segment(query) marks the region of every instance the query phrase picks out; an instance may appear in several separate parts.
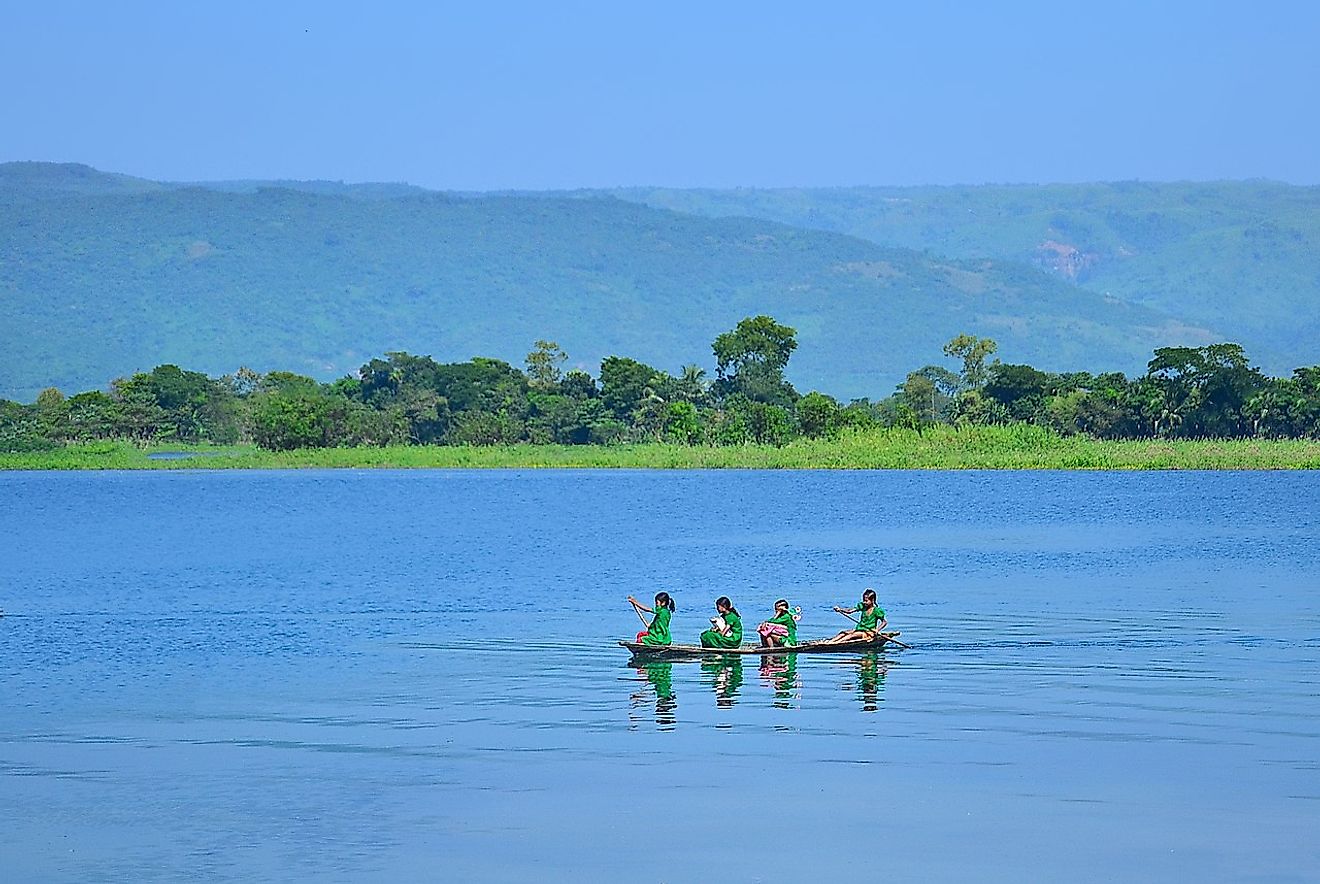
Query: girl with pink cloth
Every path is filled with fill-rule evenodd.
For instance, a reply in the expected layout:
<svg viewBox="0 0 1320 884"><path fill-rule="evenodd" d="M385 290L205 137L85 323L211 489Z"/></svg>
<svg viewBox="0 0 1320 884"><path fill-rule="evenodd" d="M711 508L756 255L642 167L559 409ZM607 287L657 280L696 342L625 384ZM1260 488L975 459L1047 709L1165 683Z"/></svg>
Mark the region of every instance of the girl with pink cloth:
<svg viewBox="0 0 1320 884"><path fill-rule="evenodd" d="M791 646L797 644L796 633L796 625L801 616L801 609L797 608L794 612L790 612L789 603L784 599L780 599L775 602L775 616L769 620L760 624L758 630L762 647Z"/></svg>

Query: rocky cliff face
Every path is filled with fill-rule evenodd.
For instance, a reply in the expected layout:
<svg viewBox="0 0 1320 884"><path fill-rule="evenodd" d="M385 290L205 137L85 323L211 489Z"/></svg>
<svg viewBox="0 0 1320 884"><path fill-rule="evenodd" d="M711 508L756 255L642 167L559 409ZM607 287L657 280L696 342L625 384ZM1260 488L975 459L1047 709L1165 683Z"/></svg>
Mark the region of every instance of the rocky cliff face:
<svg viewBox="0 0 1320 884"><path fill-rule="evenodd" d="M1100 261L1100 254L1093 252L1084 252L1075 246L1050 239L1043 242L1037 247L1033 257L1034 263L1040 267L1074 282L1084 281L1089 274L1090 269Z"/></svg>

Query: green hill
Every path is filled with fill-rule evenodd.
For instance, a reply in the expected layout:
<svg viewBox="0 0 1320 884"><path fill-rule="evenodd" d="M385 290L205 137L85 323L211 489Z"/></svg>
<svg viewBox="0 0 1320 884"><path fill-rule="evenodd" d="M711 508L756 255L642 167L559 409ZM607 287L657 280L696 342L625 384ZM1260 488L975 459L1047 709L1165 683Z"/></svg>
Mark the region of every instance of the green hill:
<svg viewBox="0 0 1320 884"><path fill-rule="evenodd" d="M1320 187L1302 187L1264 181L1243 182L985 186L965 187L693 190L633 189L610 192L652 206L715 217L747 216L855 236L886 246L926 249L956 258L981 258L1028 263L1083 288L1156 308L1194 324L1227 330L1272 372L1285 372L1297 365L1320 362Z"/></svg>
<svg viewBox="0 0 1320 884"><path fill-rule="evenodd" d="M907 371L938 358L943 341L964 330L997 338L1004 358L1049 368L1141 369L1156 345L1207 342L1222 335L1177 316L1103 296L1016 261L950 260L909 249L883 247L856 237L745 218L708 218L611 198L503 195L468 197L322 184L297 189L226 185L221 189L168 185L49 164L0 165L0 396L28 401L45 385L69 392L102 387L112 378L168 362L218 375L245 364L260 370L287 369L327 379L353 371L371 357L397 348L452 361L485 354L519 363L536 338L557 339L577 364L594 372L605 355L628 355L674 371L687 362L711 367L710 341L745 316L765 312L799 329L800 346L788 374L801 389L818 388L842 397L886 395Z"/></svg>
<svg viewBox="0 0 1320 884"><path fill-rule="evenodd" d="M168 189L169 185L121 174L103 172L82 164L63 164L40 162L0 162L0 198L9 201L20 201L55 198L60 199L75 195L119 195L152 192Z"/></svg>
<svg viewBox="0 0 1320 884"><path fill-rule="evenodd" d="M254 193L263 189L284 189L304 192L376 199L428 193L427 189L404 183L345 183L341 181L311 180L234 180L203 182L158 182L121 174L103 172L86 165L26 161L0 164L0 196L15 200L61 198L76 195L124 195L194 188L237 193Z"/></svg>

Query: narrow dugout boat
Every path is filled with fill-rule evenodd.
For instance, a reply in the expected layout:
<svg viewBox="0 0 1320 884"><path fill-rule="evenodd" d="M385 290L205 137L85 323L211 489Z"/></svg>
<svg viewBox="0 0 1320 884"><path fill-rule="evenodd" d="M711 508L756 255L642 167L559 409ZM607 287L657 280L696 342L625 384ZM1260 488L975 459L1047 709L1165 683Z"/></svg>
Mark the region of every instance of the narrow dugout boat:
<svg viewBox="0 0 1320 884"><path fill-rule="evenodd" d="M644 657L652 659L671 659L709 655L781 655L803 653L843 653L880 650L890 643L907 647L896 639L902 632L884 632L871 639L847 642L809 641L789 646L764 647L759 645L744 644L736 648L708 648L697 645L649 645L634 641L618 641L619 645L627 649L636 657Z"/></svg>

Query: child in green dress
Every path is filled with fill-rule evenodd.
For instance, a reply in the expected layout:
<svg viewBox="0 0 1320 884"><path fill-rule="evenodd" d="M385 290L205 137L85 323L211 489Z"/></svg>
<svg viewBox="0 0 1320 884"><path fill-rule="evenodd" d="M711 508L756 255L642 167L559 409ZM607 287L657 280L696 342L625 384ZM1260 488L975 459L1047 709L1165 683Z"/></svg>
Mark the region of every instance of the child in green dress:
<svg viewBox="0 0 1320 884"><path fill-rule="evenodd" d="M864 592L859 606L855 608L843 608L836 606L832 609L841 614L859 614L857 628L842 631L827 641L832 642L866 641L875 639L877 634L887 623L884 610L878 607L875 589L867 588Z"/></svg>
<svg viewBox="0 0 1320 884"><path fill-rule="evenodd" d="M627 600L639 612L655 613L647 630L637 633L636 642L648 645L666 646L671 644L670 621L675 605L668 593L663 591L656 594L654 609L646 607L630 595Z"/></svg>
<svg viewBox="0 0 1320 884"><path fill-rule="evenodd" d="M700 641L702 648L725 649L737 648L741 645L743 631L740 616L728 597L721 596L715 603L718 616L712 619L712 629L707 630L700 635Z"/></svg>
<svg viewBox="0 0 1320 884"><path fill-rule="evenodd" d="M763 647L789 646L796 645L796 624L802 613L799 607L796 612L790 611L789 603L784 599L780 599L775 602L775 616L769 620L760 624L758 631Z"/></svg>

